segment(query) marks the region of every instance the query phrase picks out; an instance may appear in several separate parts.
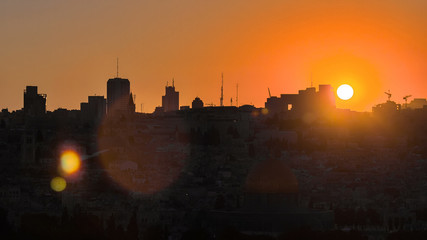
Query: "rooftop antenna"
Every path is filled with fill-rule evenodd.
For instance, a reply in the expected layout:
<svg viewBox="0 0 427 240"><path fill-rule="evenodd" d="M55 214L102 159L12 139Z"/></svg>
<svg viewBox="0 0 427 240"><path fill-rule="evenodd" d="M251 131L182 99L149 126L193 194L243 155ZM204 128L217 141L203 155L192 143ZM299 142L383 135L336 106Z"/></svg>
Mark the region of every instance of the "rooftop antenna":
<svg viewBox="0 0 427 240"><path fill-rule="evenodd" d="M310 73L310 82L311 80L310 86L313 87L313 80L312 73Z"/></svg>
<svg viewBox="0 0 427 240"><path fill-rule="evenodd" d="M221 73L221 77L222 81L221 86L221 90L220 105L222 108L223 104L223 73Z"/></svg>
<svg viewBox="0 0 427 240"><path fill-rule="evenodd" d="M388 97L388 101L390 101L392 94L391 95L390 90L387 91L389 92L384 92Z"/></svg>
<svg viewBox="0 0 427 240"><path fill-rule="evenodd" d="M271 95L269 87L268 90L269 96L271 99Z"/></svg>
<svg viewBox="0 0 427 240"><path fill-rule="evenodd" d="M174 77L172 80L172 87L174 87Z"/></svg>
<svg viewBox="0 0 427 240"><path fill-rule="evenodd" d="M119 60L117 56L116 65L116 78L120 77L119 76Z"/></svg>
<svg viewBox="0 0 427 240"><path fill-rule="evenodd" d="M239 107L238 100L238 84L236 84L236 107Z"/></svg>
<svg viewBox="0 0 427 240"><path fill-rule="evenodd" d="M230 106L233 106L233 100L234 99L230 98Z"/></svg>

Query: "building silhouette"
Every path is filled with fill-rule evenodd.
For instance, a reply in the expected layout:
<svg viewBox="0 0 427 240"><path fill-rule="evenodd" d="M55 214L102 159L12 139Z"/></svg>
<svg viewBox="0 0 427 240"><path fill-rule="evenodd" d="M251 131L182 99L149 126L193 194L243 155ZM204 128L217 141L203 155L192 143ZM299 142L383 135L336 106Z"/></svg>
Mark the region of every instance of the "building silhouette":
<svg viewBox="0 0 427 240"><path fill-rule="evenodd" d="M88 102L86 103L81 103L81 112L84 119L89 120L98 121L102 119L103 119L106 114L106 99L102 96L89 96L88 98Z"/></svg>
<svg viewBox="0 0 427 240"><path fill-rule="evenodd" d="M272 96L268 98L265 104L265 108L267 108L270 113L279 113L291 111L299 115L307 112L314 113L319 113L323 112L328 111L335 108L335 98L334 94L333 89L330 85L319 85L319 91L316 91L316 87L310 87L303 90L299 90L298 94L281 94L280 98L275 96Z"/></svg>
<svg viewBox="0 0 427 240"><path fill-rule="evenodd" d="M174 83L173 81L172 86L168 86L168 84L165 88L165 96L162 96L162 105L164 112L176 111L179 110L179 92L175 91Z"/></svg>
<svg viewBox="0 0 427 240"><path fill-rule="evenodd" d="M192 109L199 109L204 107L204 104L202 100L198 97L196 97L192 102Z"/></svg>
<svg viewBox="0 0 427 240"><path fill-rule="evenodd" d="M413 99L408 105L407 103L407 108L414 109L421 109L426 106L427 106L427 100L424 98L417 98Z"/></svg>
<svg viewBox="0 0 427 240"><path fill-rule="evenodd" d="M38 87L36 86L26 86L26 90L24 90L24 107L23 109L26 114L32 116L38 116L46 113L46 99L47 95L45 94L38 94Z"/></svg>
<svg viewBox="0 0 427 240"><path fill-rule="evenodd" d="M393 114L401 110L401 104L397 104L397 103L393 101L387 100L387 102L379 104L375 105L377 106L372 107L372 112L375 114Z"/></svg>
<svg viewBox="0 0 427 240"><path fill-rule="evenodd" d="M130 91L130 83L128 79L125 79L116 77L108 80L107 85L107 113L110 115L118 114L119 115L127 114L135 112L135 106L132 95Z"/></svg>

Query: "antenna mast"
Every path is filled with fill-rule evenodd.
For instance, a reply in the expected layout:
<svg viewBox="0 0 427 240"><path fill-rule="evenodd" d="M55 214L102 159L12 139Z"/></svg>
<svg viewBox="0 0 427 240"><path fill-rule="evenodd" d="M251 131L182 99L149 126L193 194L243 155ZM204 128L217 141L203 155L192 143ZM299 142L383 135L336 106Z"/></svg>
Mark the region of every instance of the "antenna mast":
<svg viewBox="0 0 427 240"><path fill-rule="evenodd" d="M313 87L313 80L312 73L310 73L310 79L311 87Z"/></svg>
<svg viewBox="0 0 427 240"><path fill-rule="evenodd" d="M222 108L223 104L223 73L221 73L221 77L222 81L221 86L221 90L220 105Z"/></svg>
<svg viewBox="0 0 427 240"><path fill-rule="evenodd" d="M239 107L238 100L238 84L236 84L236 107Z"/></svg>
<svg viewBox="0 0 427 240"><path fill-rule="evenodd" d="M120 77L119 76L119 60L117 56L116 69L116 78Z"/></svg>

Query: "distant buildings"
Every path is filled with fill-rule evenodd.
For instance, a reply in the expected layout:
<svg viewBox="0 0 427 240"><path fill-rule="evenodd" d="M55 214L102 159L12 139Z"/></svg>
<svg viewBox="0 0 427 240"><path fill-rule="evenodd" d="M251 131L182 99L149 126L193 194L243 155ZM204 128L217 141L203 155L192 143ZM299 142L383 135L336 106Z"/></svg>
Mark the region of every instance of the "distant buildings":
<svg viewBox="0 0 427 240"><path fill-rule="evenodd" d="M388 100L386 103L377 104L377 105L372 108L372 112L375 114L392 114L400 110L401 110L401 105L396 103L396 102Z"/></svg>
<svg viewBox="0 0 427 240"><path fill-rule="evenodd" d="M165 96L162 96L162 107L165 113L166 112L175 111L179 110L179 92L175 91L174 83L173 81L172 86L168 86L168 84L165 88Z"/></svg>
<svg viewBox="0 0 427 240"><path fill-rule="evenodd" d="M408 104L399 104L394 101L388 100L384 103L378 104L376 106L372 107L372 112L375 114L383 114L381 115L393 114L401 111L402 110L408 110L423 109L427 109L427 100L424 98L415 98Z"/></svg>
<svg viewBox="0 0 427 240"><path fill-rule="evenodd" d="M304 227L317 230L328 230L333 229L334 223L334 218L333 211L327 210L315 210L299 206L298 203L298 191L299 193L298 181L292 170L279 159L270 158L257 164L248 174L244 188L244 195L241 207L231 211L217 210L210 211L208 215L211 220L211 224L219 228L231 226L242 232L263 233L269 233L278 234L285 230L300 229Z"/></svg>
<svg viewBox="0 0 427 240"><path fill-rule="evenodd" d="M108 80L107 85L107 112L109 115L114 114L122 115L124 114L135 113L135 106L132 95L130 91L130 83L128 79L125 79L116 77Z"/></svg>
<svg viewBox="0 0 427 240"><path fill-rule="evenodd" d="M86 103L81 103L81 108L80 108L83 118L87 120L99 121L103 119L106 113L106 99L102 96L89 96L88 98L88 102Z"/></svg>
<svg viewBox="0 0 427 240"><path fill-rule="evenodd" d="M35 116L37 116L42 115L46 113L46 99L47 95L45 94L38 94L38 91L37 86L27 86L25 91L24 92L24 107L23 109L26 115Z"/></svg>
<svg viewBox="0 0 427 240"><path fill-rule="evenodd" d="M426 106L427 106L427 100L424 98L416 98L412 100L407 106L407 108L416 109L420 109Z"/></svg>
<svg viewBox="0 0 427 240"><path fill-rule="evenodd" d="M335 108L335 98L333 90L330 85L319 85L319 91L316 92L316 88L312 87L308 88L304 90L299 90L299 94L281 94L280 98L274 96L267 99L265 106L270 113L275 113L286 112L292 110L293 113L301 114L305 112L316 113L333 109Z"/></svg>
<svg viewBox="0 0 427 240"><path fill-rule="evenodd" d="M192 102L192 109L199 109L204 107L204 104L202 100L198 97L196 97Z"/></svg>

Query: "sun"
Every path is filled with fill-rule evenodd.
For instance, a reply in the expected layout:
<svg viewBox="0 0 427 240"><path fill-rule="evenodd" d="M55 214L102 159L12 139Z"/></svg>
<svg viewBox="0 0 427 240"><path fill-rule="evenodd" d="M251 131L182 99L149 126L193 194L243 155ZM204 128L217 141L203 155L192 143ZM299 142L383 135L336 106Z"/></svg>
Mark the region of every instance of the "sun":
<svg viewBox="0 0 427 240"><path fill-rule="evenodd" d="M344 85L339 86L337 90L337 94L340 99L344 100L348 100L352 97L354 93L353 89L350 85L346 84L342 84Z"/></svg>

